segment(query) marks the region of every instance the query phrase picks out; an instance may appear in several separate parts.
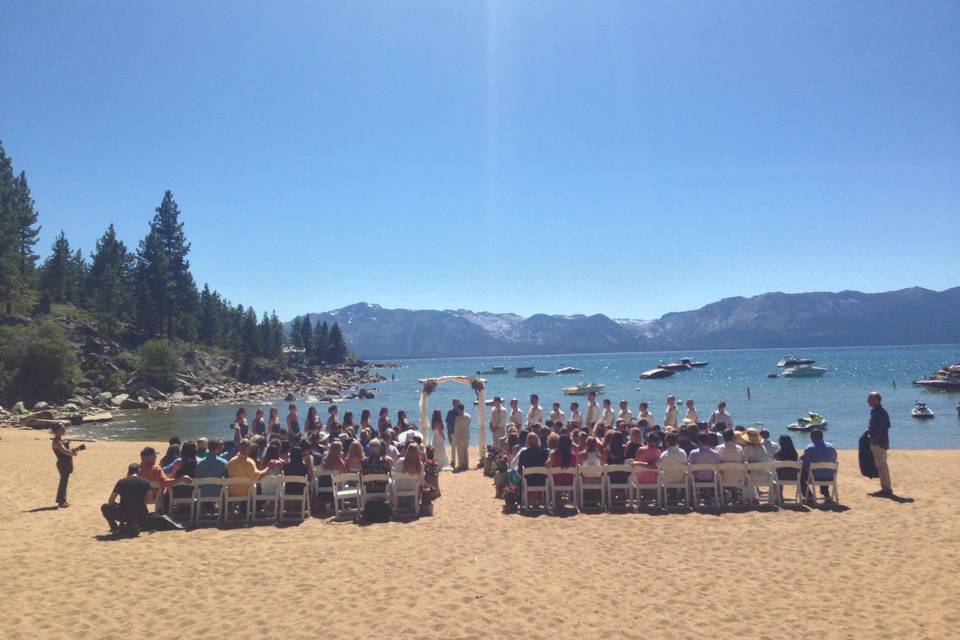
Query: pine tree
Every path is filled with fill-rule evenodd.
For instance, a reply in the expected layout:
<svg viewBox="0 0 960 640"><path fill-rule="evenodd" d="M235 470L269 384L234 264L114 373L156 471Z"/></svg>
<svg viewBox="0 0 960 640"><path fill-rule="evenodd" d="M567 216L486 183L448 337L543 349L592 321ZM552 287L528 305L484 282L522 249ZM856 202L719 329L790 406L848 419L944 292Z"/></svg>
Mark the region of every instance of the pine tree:
<svg viewBox="0 0 960 640"><path fill-rule="evenodd" d="M169 261L165 252L162 239L156 229L152 229L140 243L137 254L136 285L136 316L138 328L149 338L166 335L170 315L169 306L172 295L173 284L170 275Z"/></svg>
<svg viewBox="0 0 960 640"><path fill-rule="evenodd" d="M69 302L73 303L79 306L85 303L87 280L89 268L80 249L77 249L71 257L70 264L70 284L71 288L69 298Z"/></svg>
<svg viewBox="0 0 960 640"><path fill-rule="evenodd" d="M326 321L321 322L318 320L314 334L314 340L313 359L317 364L321 364L329 359L328 348L329 350L329 328Z"/></svg>
<svg viewBox="0 0 960 640"><path fill-rule="evenodd" d="M330 330L329 338L328 361L333 364L338 364L342 363L346 360L347 348L342 332L337 322L334 323Z"/></svg>
<svg viewBox="0 0 960 640"><path fill-rule="evenodd" d="M259 341L256 314L252 306L243 313L242 328L242 352L244 356L257 357L260 355L258 347Z"/></svg>
<svg viewBox="0 0 960 640"><path fill-rule="evenodd" d="M41 267L40 278L40 294L46 303L55 304L61 304L71 302L72 252L68 241L63 230L59 234L55 239L51 249L51 254Z"/></svg>
<svg viewBox="0 0 960 640"><path fill-rule="evenodd" d="M18 297L22 300L28 300L34 288L37 255L33 249L36 244L40 228L37 224L38 215L34 208L34 203L27 180L25 172L20 172L14 187L12 203L17 226L18 278Z"/></svg>
<svg viewBox="0 0 960 640"><path fill-rule="evenodd" d="M268 314L264 311L262 318L258 327L258 350L262 356L271 359L276 357L272 350L272 342L270 336L270 326Z"/></svg>
<svg viewBox="0 0 960 640"><path fill-rule="evenodd" d="M14 177L12 161L6 154L0 142L0 298L5 314L12 314L15 308L28 308L35 293L34 285L36 255L33 250L40 228L37 224L37 216L25 173L21 172L19 176Z"/></svg>
<svg viewBox="0 0 960 640"><path fill-rule="evenodd" d="M180 211L171 191L167 190L160 205L155 211L155 215L151 223L151 231L158 234L168 263L169 277L171 281L171 295L166 306L166 312L163 319L165 330L169 338L180 337L190 340L192 331L190 325L184 323L184 316L188 316L195 310L196 286L189 269L189 262L186 257L190 250L183 228L183 223L179 221Z"/></svg>
<svg viewBox="0 0 960 640"><path fill-rule="evenodd" d="M313 341L313 337L312 324L308 315L304 316L300 327L301 331L301 339L306 356L308 360L312 357L312 351L314 346Z"/></svg>
<svg viewBox="0 0 960 640"><path fill-rule="evenodd" d="M133 273L133 259L123 242L117 239L113 223L97 242L95 251L92 255L86 291L92 308L97 316L100 326L109 337L115 336L121 322L128 320L131 314L132 298L130 291Z"/></svg>
<svg viewBox="0 0 960 640"><path fill-rule="evenodd" d="M270 319L270 333L271 351L273 359L279 359L282 355L283 351L284 337L283 327L274 309L271 314Z"/></svg>
<svg viewBox="0 0 960 640"><path fill-rule="evenodd" d="M291 326L290 337L291 344L294 348L299 349L303 347L302 332L301 330L302 320L299 315L293 319Z"/></svg>
<svg viewBox="0 0 960 640"><path fill-rule="evenodd" d="M0 299L3 303L3 309L6 314L11 314L18 280L17 229L16 219L13 208L13 197L15 186L15 181L11 159L7 156L1 142L0 144Z"/></svg>

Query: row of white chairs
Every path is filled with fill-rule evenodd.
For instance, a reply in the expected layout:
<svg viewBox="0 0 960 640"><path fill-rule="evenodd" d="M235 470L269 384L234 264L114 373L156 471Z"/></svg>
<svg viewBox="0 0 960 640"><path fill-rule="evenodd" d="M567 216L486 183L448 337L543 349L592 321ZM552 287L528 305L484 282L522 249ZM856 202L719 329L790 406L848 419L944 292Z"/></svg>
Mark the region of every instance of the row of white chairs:
<svg viewBox="0 0 960 640"><path fill-rule="evenodd" d="M418 515L420 510L420 488L422 476L406 474L384 474L338 473L318 470L312 481L305 476L280 475L268 481L251 482L248 478L197 478L190 484L181 484L168 487L165 501L159 483L151 482L157 513L164 513L180 523L196 526L204 524L256 524L301 522L310 516L310 498L327 496L333 505L336 516L361 513L369 502L379 500L390 502L397 517Z"/></svg>
<svg viewBox="0 0 960 640"><path fill-rule="evenodd" d="M589 507L604 509L624 508L636 510L643 504L651 504L645 497L652 496L652 503L658 508L684 505L696 509L702 503L724 508L737 497L741 503L747 505L759 504L764 498L772 506L783 506L791 489L794 502L799 503L804 499L817 501L817 489L822 486L829 487L831 499L838 504L838 463L810 463L805 495L801 495L801 478L802 463L784 461L771 463L686 464L669 472L661 468L655 470L632 464L591 466L582 465L569 468L528 467L523 470L521 481L521 506L525 512L531 508L531 496L539 496L538 508L551 511L568 502L582 510ZM648 483L639 482L638 474L656 474L656 480ZM829 480L816 480L817 471L830 476ZM536 477L542 484L529 483L530 477ZM588 501L588 492L595 495L595 499ZM784 479L781 475L792 475L794 479Z"/></svg>

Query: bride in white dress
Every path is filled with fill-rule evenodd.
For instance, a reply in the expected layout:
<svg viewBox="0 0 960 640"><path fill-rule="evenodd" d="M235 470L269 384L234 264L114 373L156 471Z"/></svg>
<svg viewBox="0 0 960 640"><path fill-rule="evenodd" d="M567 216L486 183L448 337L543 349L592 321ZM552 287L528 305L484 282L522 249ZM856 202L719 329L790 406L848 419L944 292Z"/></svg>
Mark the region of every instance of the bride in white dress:
<svg viewBox="0 0 960 640"><path fill-rule="evenodd" d="M445 436L445 427L442 415L439 410L434 410L431 420L432 441L432 445L434 452L434 458L440 470L448 471L452 469L446 448L447 444Z"/></svg>

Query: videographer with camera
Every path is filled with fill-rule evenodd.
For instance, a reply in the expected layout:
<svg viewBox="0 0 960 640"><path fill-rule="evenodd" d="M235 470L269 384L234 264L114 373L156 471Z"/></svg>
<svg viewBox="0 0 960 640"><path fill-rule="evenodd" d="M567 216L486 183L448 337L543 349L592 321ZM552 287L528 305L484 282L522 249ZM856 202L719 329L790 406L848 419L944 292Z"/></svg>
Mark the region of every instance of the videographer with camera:
<svg viewBox="0 0 960 640"><path fill-rule="evenodd" d="M62 440L67 428L62 424L53 429L54 436L52 440L52 448L57 460L56 464L59 475L59 482L56 499L58 508L65 508L69 506L67 499L67 487L70 475L73 471L73 458L76 457L77 453L85 449L85 444L71 449L68 441Z"/></svg>

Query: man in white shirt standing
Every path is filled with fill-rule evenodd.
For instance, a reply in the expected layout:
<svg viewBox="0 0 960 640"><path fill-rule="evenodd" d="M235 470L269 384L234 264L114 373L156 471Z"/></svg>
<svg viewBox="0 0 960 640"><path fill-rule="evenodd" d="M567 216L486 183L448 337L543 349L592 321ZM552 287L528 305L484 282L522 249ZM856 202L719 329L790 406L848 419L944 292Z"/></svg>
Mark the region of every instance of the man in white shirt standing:
<svg viewBox="0 0 960 640"><path fill-rule="evenodd" d="M674 395L669 395L666 400L667 404L664 419L663 426L666 428L671 428L676 429L678 426L678 418L679 412L676 406L676 399Z"/></svg>
<svg viewBox="0 0 960 640"><path fill-rule="evenodd" d="M492 439L492 443L495 448L499 448L501 444L501 440L505 434L507 415L506 409L502 404L502 398L496 395L493 400L493 406L490 417L489 426Z"/></svg>
<svg viewBox="0 0 960 640"><path fill-rule="evenodd" d="M555 431L559 431L560 428L565 425L566 415L562 410L559 402L554 402L552 405L552 410L548 421L551 425L551 428Z"/></svg>
<svg viewBox="0 0 960 640"><path fill-rule="evenodd" d="M616 418L616 414L612 409L612 402L608 399L603 399L603 410L601 418L602 422L607 428L611 428L614 424ZM592 432L592 425L591 430Z"/></svg>
<svg viewBox="0 0 960 640"><path fill-rule="evenodd" d="M686 411L684 421L691 424L695 424L699 423L699 416L698 412L695 408L693 399L688 399L686 402Z"/></svg>
<svg viewBox="0 0 960 640"><path fill-rule="evenodd" d="M638 425L641 420L645 420L648 428L652 428L657 423L655 418L649 411L647 402L641 402L639 405L639 409L637 417L637 421Z"/></svg>
<svg viewBox="0 0 960 640"><path fill-rule="evenodd" d="M632 424L633 418L632 412L628 409L628 401L622 399L619 404L619 408L620 410L617 416L617 422L622 422L626 424Z"/></svg>
<svg viewBox="0 0 960 640"><path fill-rule="evenodd" d="M592 391L588 393L588 408L587 406L585 425L587 428L592 430L596 422L600 420L600 408L596 400L596 392Z"/></svg>
<svg viewBox="0 0 960 640"><path fill-rule="evenodd" d="M512 398L510 402L510 406L509 421L516 426L518 430L524 426L524 417L523 413L518 406L518 398Z"/></svg>
<svg viewBox="0 0 960 640"><path fill-rule="evenodd" d="M723 431L727 429L733 429L735 424L731 416L726 411L726 403L721 401L718 405L718 409L712 413L708 421L708 424L711 430L719 431ZM718 426L721 422L724 426Z"/></svg>
<svg viewBox="0 0 960 640"><path fill-rule="evenodd" d="M539 396L533 393L530 397L530 407L527 413L526 422L526 427L529 428L534 425L543 425L543 410L539 403Z"/></svg>
<svg viewBox="0 0 960 640"><path fill-rule="evenodd" d="M570 416L567 425L571 430L579 428L582 424L582 419L579 408L579 403L574 401L570 405Z"/></svg>

